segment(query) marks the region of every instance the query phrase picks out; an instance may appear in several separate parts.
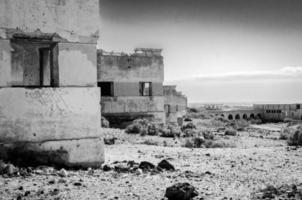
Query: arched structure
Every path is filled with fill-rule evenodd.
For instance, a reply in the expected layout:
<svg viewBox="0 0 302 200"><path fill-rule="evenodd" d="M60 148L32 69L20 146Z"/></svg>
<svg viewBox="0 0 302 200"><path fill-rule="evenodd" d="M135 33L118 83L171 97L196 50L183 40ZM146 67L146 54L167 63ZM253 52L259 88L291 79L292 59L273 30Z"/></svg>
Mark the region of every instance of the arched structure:
<svg viewBox="0 0 302 200"><path fill-rule="evenodd" d="M233 115L231 114L229 114L228 117L229 120L233 120Z"/></svg>
<svg viewBox="0 0 302 200"><path fill-rule="evenodd" d="M255 115L253 113L250 115L250 119L254 119L255 117Z"/></svg>
<svg viewBox="0 0 302 200"><path fill-rule="evenodd" d="M243 119L247 119L247 117L248 119L247 114L244 113L242 117Z"/></svg>
<svg viewBox="0 0 302 200"><path fill-rule="evenodd" d="M236 114L235 117L236 120L239 120L240 119L240 115L238 114Z"/></svg>

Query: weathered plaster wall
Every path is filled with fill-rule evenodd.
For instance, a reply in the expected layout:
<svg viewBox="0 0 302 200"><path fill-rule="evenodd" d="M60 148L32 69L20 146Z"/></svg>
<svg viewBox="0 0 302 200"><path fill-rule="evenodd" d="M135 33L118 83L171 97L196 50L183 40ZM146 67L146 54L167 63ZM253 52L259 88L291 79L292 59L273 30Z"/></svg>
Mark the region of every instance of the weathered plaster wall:
<svg viewBox="0 0 302 200"><path fill-rule="evenodd" d="M164 101L163 97L143 97L127 96L125 97L102 97L102 114L111 113L129 113L133 112L133 113L137 112L138 113L159 112L163 112L164 102Z"/></svg>
<svg viewBox="0 0 302 200"><path fill-rule="evenodd" d="M186 113L187 103L187 97L181 94L180 92L176 91L176 86L164 86L164 100L166 116L166 120L169 122L177 122L178 119L183 117Z"/></svg>
<svg viewBox="0 0 302 200"><path fill-rule="evenodd" d="M70 42L96 43L98 37L99 21L99 0L27 0L0 0L0 38L7 38L9 33L9 29L17 29L27 33L39 30L44 33L55 33L66 40Z"/></svg>
<svg viewBox="0 0 302 200"><path fill-rule="evenodd" d="M0 128L0 159L25 159L29 162L33 160L46 164L60 164L70 166L99 166L104 160L103 144L101 139L100 126L100 90L96 86L97 80L96 47L99 25L99 0L0 0ZM40 76L45 78L47 83L40 84ZM20 39L22 45L13 42ZM24 88L28 86L36 86L32 89ZM47 53L42 48L48 47ZM10 86L17 86L20 88L14 88ZM54 86L55 88L42 86Z"/></svg>
<svg viewBox="0 0 302 200"><path fill-rule="evenodd" d="M102 137L100 129L100 114L99 110L100 94L99 89L95 87L88 87L74 88L67 87L63 88L44 88L36 89L14 88L0 88L0 158L5 159L25 165L38 165L42 164L69 167L99 167L104 161L104 153Z"/></svg>
<svg viewBox="0 0 302 200"><path fill-rule="evenodd" d="M301 120L302 118L302 104L255 104L253 108L262 112L263 119L269 121L281 121L285 119L286 118L290 118L298 120ZM300 108L296 107L299 106L300 106Z"/></svg>
<svg viewBox="0 0 302 200"><path fill-rule="evenodd" d="M109 121L115 117L121 119L120 121L127 120L132 120L136 117L147 117L152 116L163 122L165 121L164 106L163 89L164 71L163 58L161 55L161 50L150 49L150 50L144 52L138 53L137 52L129 55L123 54L117 54L105 53L99 49L97 57L98 71L98 82L113 82L113 97L103 97L101 101L102 107L102 115L106 116L110 116ZM151 96L141 96L140 91L140 82L152 82L152 92Z"/></svg>
<svg viewBox="0 0 302 200"><path fill-rule="evenodd" d="M95 44L85 44L63 43L59 43L59 59L58 57L59 65L59 86L96 86L97 73L96 52L96 48Z"/></svg>
<svg viewBox="0 0 302 200"><path fill-rule="evenodd" d="M139 89L139 82L115 82L114 85L114 96L133 96L138 97L140 96ZM152 96L163 96L163 87L162 83L156 82L154 83L153 81L152 86Z"/></svg>
<svg viewBox="0 0 302 200"><path fill-rule="evenodd" d="M11 49L10 44L8 40L4 40L0 39L0 87L8 86L10 84L11 76Z"/></svg>
<svg viewBox="0 0 302 200"><path fill-rule="evenodd" d="M163 56L147 56L139 54L123 55L102 55L102 51L98 51L98 81L107 81L130 82L137 82L144 81L157 82L162 83L164 80L164 73Z"/></svg>
<svg viewBox="0 0 302 200"><path fill-rule="evenodd" d="M98 109L99 107L100 94L98 88L86 88L50 88L36 89L14 88L4 88L0 89L0 142L17 142L19 141L38 142L50 140L60 140L91 137L100 137L100 113Z"/></svg>

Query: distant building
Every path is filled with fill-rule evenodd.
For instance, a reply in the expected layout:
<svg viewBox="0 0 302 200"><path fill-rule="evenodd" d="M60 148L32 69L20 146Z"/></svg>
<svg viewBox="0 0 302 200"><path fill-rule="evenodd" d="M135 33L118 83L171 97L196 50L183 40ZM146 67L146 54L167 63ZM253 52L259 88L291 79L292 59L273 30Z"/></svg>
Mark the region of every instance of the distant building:
<svg viewBox="0 0 302 200"><path fill-rule="evenodd" d="M112 52L106 52L102 50L98 50L98 85L101 89L101 110L103 116L107 118L112 126L117 127L124 127L136 118L151 118L165 123L164 100L163 93L164 67L163 58L161 54L162 49L137 48L133 54L116 53Z"/></svg>
<svg viewBox="0 0 302 200"><path fill-rule="evenodd" d="M261 112L261 116L263 120L268 121L282 121L286 118L289 118L297 120L302 120L302 104L256 104L254 105L253 106L254 110L256 110L259 112Z"/></svg>
<svg viewBox="0 0 302 200"><path fill-rule="evenodd" d="M99 0L76 1L70 0L10 0L8 1L0 1L0 159L14 159L25 164L56 164L60 166L85 167L100 166L104 160L103 143L100 130L100 114L99 110L100 92L97 86L96 74L97 70L96 46L98 37L99 15Z"/></svg>
<svg viewBox="0 0 302 200"><path fill-rule="evenodd" d="M164 100L165 98L164 104L165 108L166 120L168 122L176 122L180 125L182 124L182 120L185 115L186 115L187 103L187 97L180 92L176 91L176 85L166 85L168 86L164 86Z"/></svg>
<svg viewBox="0 0 302 200"><path fill-rule="evenodd" d="M203 107L205 110L222 110L223 104L204 104Z"/></svg>

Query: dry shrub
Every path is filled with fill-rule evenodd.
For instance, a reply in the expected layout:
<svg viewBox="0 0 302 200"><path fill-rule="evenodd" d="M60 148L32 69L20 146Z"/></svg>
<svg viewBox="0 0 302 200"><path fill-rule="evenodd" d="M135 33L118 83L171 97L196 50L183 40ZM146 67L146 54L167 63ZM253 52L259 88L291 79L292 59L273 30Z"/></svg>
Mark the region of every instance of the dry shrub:
<svg viewBox="0 0 302 200"><path fill-rule="evenodd" d="M216 119L212 119L210 122L212 127L224 127L226 122L229 122L227 121L221 120L224 118L214 118Z"/></svg>
<svg viewBox="0 0 302 200"><path fill-rule="evenodd" d="M163 137L169 137L173 138L176 137L180 137L181 133L182 133L179 127L173 124L169 124L166 126L162 126L159 128L160 136Z"/></svg>
<svg viewBox="0 0 302 200"><path fill-rule="evenodd" d="M288 140L288 139L290 135L290 129L289 128L285 128L281 130L279 138L281 140Z"/></svg>
<svg viewBox="0 0 302 200"><path fill-rule="evenodd" d="M225 130L225 135L228 136L236 136L237 135L237 131L233 129L228 128L230 129Z"/></svg>
<svg viewBox="0 0 302 200"><path fill-rule="evenodd" d="M196 108L188 108L188 112L191 113L197 113L198 111L198 109Z"/></svg>
<svg viewBox="0 0 302 200"><path fill-rule="evenodd" d="M211 140L215 139L214 138L214 135L212 131L208 130L204 130L203 132L202 130L202 134L204 138L204 139Z"/></svg>
<svg viewBox="0 0 302 200"><path fill-rule="evenodd" d="M199 133L194 129L185 129L182 133L182 137L193 137L197 135Z"/></svg>
<svg viewBox="0 0 302 200"><path fill-rule="evenodd" d="M190 148L194 148L194 144L192 139L191 138L187 138L185 141L184 145L182 146L185 147Z"/></svg>
<svg viewBox="0 0 302 200"><path fill-rule="evenodd" d="M261 119L257 118L259 119L251 119L249 120L250 124L262 124L263 123Z"/></svg>
<svg viewBox="0 0 302 200"><path fill-rule="evenodd" d="M302 126L300 126L302 125L298 126L293 130L290 131L290 133L289 137L287 141L288 145L293 146L302 146Z"/></svg>
<svg viewBox="0 0 302 200"><path fill-rule="evenodd" d="M192 148L201 148L205 141L205 139L201 137L193 137L189 138L186 138L185 142L183 146L183 147Z"/></svg>
<svg viewBox="0 0 302 200"><path fill-rule="evenodd" d="M245 129L245 128L249 126L249 122L246 120L235 120L233 126L234 129L238 131L244 131Z"/></svg>
<svg viewBox="0 0 302 200"><path fill-rule="evenodd" d="M226 126L231 122L227 121L221 121L220 118L217 118L213 119L205 120L197 122L197 127L216 128L214 129L222 128Z"/></svg>
<svg viewBox="0 0 302 200"><path fill-rule="evenodd" d="M228 142L220 140L206 140L204 144L202 144L206 147L204 148L234 148L235 146L236 145L232 142Z"/></svg>
<svg viewBox="0 0 302 200"><path fill-rule="evenodd" d="M145 119L137 119L133 121L133 123L126 127L125 132L129 134L139 134L143 136L146 135L158 135L159 131L159 124L153 121L152 121Z"/></svg>
<svg viewBox="0 0 302 200"><path fill-rule="evenodd" d="M230 141L216 140L209 140L205 139L202 137L194 137L190 138L186 138L185 142L183 146L183 147L192 148L233 148L235 147L235 143Z"/></svg>
<svg viewBox="0 0 302 200"><path fill-rule="evenodd" d="M291 118L285 117L287 118L284 118L283 122L288 123L295 121Z"/></svg>
<svg viewBox="0 0 302 200"><path fill-rule="evenodd" d="M137 123L133 123L133 124L128 125L125 130L126 133L131 134L140 134L143 130L143 126L141 124Z"/></svg>
<svg viewBox="0 0 302 200"><path fill-rule="evenodd" d="M149 145L158 146L158 142L156 141L150 140L152 139L148 139L144 141L143 140L142 144Z"/></svg>
<svg viewBox="0 0 302 200"><path fill-rule="evenodd" d="M188 129L196 129L196 126L191 122L190 122L186 124L181 127L181 130L184 131Z"/></svg>

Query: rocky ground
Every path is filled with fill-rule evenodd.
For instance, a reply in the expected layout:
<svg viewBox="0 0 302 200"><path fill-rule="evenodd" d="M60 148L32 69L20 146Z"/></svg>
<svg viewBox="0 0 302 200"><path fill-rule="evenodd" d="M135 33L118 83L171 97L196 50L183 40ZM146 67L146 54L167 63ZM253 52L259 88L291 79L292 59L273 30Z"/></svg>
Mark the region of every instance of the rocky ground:
<svg viewBox="0 0 302 200"><path fill-rule="evenodd" d="M35 169L17 170L11 167L10 171L0 175L0 199L115 199L130 200L134 199L149 200L164 199L166 188L176 183L187 182L194 186L199 194L195 199L280 199L302 199L296 191L300 191L302 180L302 148L288 147L286 141L278 139L281 130L286 124L274 124L252 125L243 131L238 132L237 136L223 136L217 131L217 137L232 144L230 148L189 148L183 147L185 138L163 138L156 136L142 136L125 134L122 130L106 129L106 138L117 138L114 145L106 145L105 150L107 170L97 169L80 170L76 171L68 170L56 170L52 168L43 166ZM146 169L138 167L142 161L147 161L156 165L162 160L166 160L174 166L175 170L168 170Z"/></svg>

